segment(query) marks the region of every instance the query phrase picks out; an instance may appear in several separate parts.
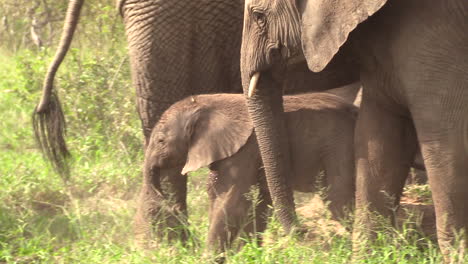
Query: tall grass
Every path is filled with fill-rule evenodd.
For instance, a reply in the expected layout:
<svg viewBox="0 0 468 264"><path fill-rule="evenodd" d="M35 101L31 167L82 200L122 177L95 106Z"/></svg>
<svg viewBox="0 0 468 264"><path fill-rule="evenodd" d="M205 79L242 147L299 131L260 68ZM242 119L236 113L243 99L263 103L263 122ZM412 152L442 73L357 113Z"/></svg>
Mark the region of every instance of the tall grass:
<svg viewBox="0 0 468 264"><path fill-rule="evenodd" d="M207 253L204 244L208 227L207 218L208 200L205 190L206 170L190 175L189 200L190 227L193 236L187 244L161 242L148 249L142 249L134 245L131 225L141 178L142 150L142 136L136 112L134 90L131 85L122 24L110 1L87 1L73 47L60 70L56 83L68 123L68 143L73 156L72 178L67 184L63 182L43 159L33 140L30 116L38 100L43 76L55 46L40 48L24 44L23 36L28 29L28 20L19 15L22 8L27 8L27 1L15 11L8 4L12 1L2 0L0 6L10 8L11 13L0 13L9 16L10 24L15 24L15 32L10 32L0 48L0 192L0 262L14 263L209 263L214 259ZM349 263L352 252L349 232L337 232L324 210L315 208L315 215L303 219L311 228L311 234L305 239L284 236L277 221L272 219L262 247L254 242L247 243L239 253L228 252L227 263ZM376 244L366 252L364 263L438 263L441 259L438 249L431 240L413 235L415 231L410 226L401 233L390 229L379 234ZM57 1L53 13L62 15L67 1ZM60 30L61 24L54 21L52 33ZM299 199L300 205L309 204L309 197Z"/></svg>

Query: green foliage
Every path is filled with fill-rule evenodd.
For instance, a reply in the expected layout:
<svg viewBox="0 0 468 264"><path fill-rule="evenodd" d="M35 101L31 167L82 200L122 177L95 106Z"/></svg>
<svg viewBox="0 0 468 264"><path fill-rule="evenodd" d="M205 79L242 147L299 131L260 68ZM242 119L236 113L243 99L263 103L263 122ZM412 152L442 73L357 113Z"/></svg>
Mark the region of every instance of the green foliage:
<svg viewBox="0 0 468 264"><path fill-rule="evenodd" d="M34 44L30 29L34 28L45 48L52 47L58 43L68 2L67 0L0 0L0 37L2 48L7 51L15 53L25 48L36 50L40 49ZM79 25L77 30L80 38L75 40L73 45L77 46L86 46L95 45L96 51L99 51L115 44L119 45L124 37L123 28L119 14L116 11L115 0L85 0Z"/></svg>
<svg viewBox="0 0 468 264"><path fill-rule="evenodd" d="M418 185L414 184L416 185L410 185L405 187L407 195L412 198L422 202L431 204L432 202L432 194L429 185Z"/></svg>

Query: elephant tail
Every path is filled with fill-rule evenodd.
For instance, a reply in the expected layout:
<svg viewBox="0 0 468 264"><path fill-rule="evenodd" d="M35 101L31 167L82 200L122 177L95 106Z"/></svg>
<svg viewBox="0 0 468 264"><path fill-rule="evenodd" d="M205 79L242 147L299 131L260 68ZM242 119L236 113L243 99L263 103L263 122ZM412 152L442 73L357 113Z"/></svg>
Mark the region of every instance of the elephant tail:
<svg viewBox="0 0 468 264"><path fill-rule="evenodd" d="M48 105L41 112L35 111L33 115L33 127L36 141L40 149L46 157L51 163L56 172L67 180L69 174L69 166L67 160L70 156L64 137L66 130L66 124L63 112L59 100L54 92L50 96Z"/></svg>
<svg viewBox="0 0 468 264"><path fill-rule="evenodd" d="M53 90L53 82L57 71L68 51L77 25L80 13L84 0L71 0L69 3L59 46L53 60L50 65L44 81L41 99L33 114L33 126L36 140L40 149L51 163L56 171L63 177L67 179L69 175L69 167L66 159L70 156L64 139L66 126L63 112L57 95Z"/></svg>

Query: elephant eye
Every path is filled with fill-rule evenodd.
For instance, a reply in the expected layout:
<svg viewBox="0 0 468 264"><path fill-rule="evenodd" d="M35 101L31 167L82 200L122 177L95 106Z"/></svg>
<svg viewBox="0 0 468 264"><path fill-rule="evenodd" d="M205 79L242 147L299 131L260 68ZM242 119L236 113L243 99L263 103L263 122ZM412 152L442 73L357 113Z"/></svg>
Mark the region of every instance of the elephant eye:
<svg viewBox="0 0 468 264"><path fill-rule="evenodd" d="M164 135L162 133L158 133L155 137L154 140L155 142L160 143L164 142Z"/></svg>
<svg viewBox="0 0 468 264"><path fill-rule="evenodd" d="M257 11L253 11L252 16L253 14L253 18L257 24L260 28L264 28L266 24L266 17L264 13Z"/></svg>

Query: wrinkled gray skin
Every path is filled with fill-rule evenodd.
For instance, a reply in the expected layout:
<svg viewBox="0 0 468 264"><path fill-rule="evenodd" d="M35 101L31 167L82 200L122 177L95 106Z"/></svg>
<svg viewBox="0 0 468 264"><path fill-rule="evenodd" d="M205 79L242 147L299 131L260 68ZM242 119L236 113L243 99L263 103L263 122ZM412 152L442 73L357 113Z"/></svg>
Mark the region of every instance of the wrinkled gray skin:
<svg viewBox="0 0 468 264"><path fill-rule="evenodd" d="M145 157L145 171L182 170L182 174L208 166L211 170L208 186L210 202L210 224L207 243L211 249L217 251L229 248L239 233L243 233L249 236L265 230L268 216L268 206L271 202L262 167L262 162L244 98L241 94L216 94L190 97L176 103L165 112L153 130ZM317 176L322 168L326 174L322 180L322 187L329 187L326 194L332 214L337 218L343 218L354 201L354 129L358 108L337 96L325 93L310 93L294 96L286 96L284 100L286 119L291 145L292 168L295 172L289 180L293 190L304 192L316 192ZM258 186L258 203L254 212L252 202L247 198L248 194L254 186Z"/></svg>
<svg viewBox="0 0 468 264"><path fill-rule="evenodd" d="M354 237L355 250L365 248L358 242L370 241L375 222L371 220L371 211L389 218L398 203L413 155L419 142L427 171L437 216L438 241L446 260L456 237L453 233L468 229L468 143L468 2L464 0L339 0L335 1L323 0L246 0L241 57L241 72L246 95L251 77L257 73L261 75L254 95L248 99L249 112L254 124L265 168L267 181L279 220L288 232L295 224L294 201L286 179L290 173L288 141L284 140L285 130L280 88L284 78L284 70L287 64L305 58L310 69L318 74L332 71L341 72L356 68L357 72L352 81L360 80L363 86L363 98L356 130L357 208ZM467 246L464 238L462 245Z"/></svg>
<svg viewBox="0 0 468 264"><path fill-rule="evenodd" d="M243 1L235 0L119 0L117 5L125 25L129 49L133 85L136 89L138 110L142 124L146 144L151 130L165 109L175 102L189 95L220 92L241 92L241 84L239 68L239 61L242 29ZM64 139L65 123L58 96L54 96L53 83L55 75L70 46L84 0L70 0L61 40L56 56L50 66L44 82L43 95L34 115L35 133L41 147L61 174L69 174L66 159L69 156ZM186 185L186 177L167 177L169 182L160 182L159 174L146 173L143 182L140 207L136 216L135 230L138 236L146 234L151 221L166 221L163 216L161 220L155 215L165 203L164 198L171 199L172 206L180 209L181 215L169 217L169 222L185 221L186 207L185 197ZM310 90L309 81L324 84L328 88L339 87L335 79L321 78L309 74L306 63L296 65L287 71L290 76L286 81L286 93ZM351 90L351 98L358 90ZM323 86L317 86L316 90L321 90ZM175 173L167 171L163 174ZM175 182L169 181L179 179Z"/></svg>
<svg viewBox="0 0 468 264"><path fill-rule="evenodd" d="M408 179L407 183L412 184L427 184L427 176L425 172L425 167L423 158L419 146L412 165L412 167L418 170L413 175L412 173L412 177ZM362 98L362 89L359 89L359 90L355 97L354 96L354 100L353 104L358 107L360 107ZM327 92L334 91L332 90L328 90ZM353 98L349 96L348 96L347 98ZM349 93L347 90L345 91Z"/></svg>

